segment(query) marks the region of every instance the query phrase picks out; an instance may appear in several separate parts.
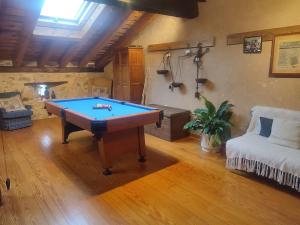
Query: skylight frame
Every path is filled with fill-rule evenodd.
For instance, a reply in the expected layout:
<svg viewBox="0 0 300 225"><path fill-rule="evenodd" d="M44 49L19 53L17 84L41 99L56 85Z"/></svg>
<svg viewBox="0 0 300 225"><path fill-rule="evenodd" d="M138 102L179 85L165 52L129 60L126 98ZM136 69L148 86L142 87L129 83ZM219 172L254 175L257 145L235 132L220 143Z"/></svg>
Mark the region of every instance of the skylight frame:
<svg viewBox="0 0 300 225"><path fill-rule="evenodd" d="M56 28L68 29L75 30L80 30L84 24L88 19L89 16L92 15L97 6L98 5L92 2L84 1L82 5L78 11L76 17L76 19L68 19L62 18L56 17L58 18L48 16L40 15L39 19L38 20L38 26Z"/></svg>
<svg viewBox="0 0 300 225"><path fill-rule="evenodd" d="M76 17L77 21L79 21L79 20L83 15L89 6L91 2L84 1L83 4L78 11Z"/></svg>
<svg viewBox="0 0 300 225"><path fill-rule="evenodd" d="M41 11L40 16L45 16L49 18L53 18L54 21L59 20L77 20L80 12L82 11L82 8L84 8L86 4L86 0L45 0Z"/></svg>
<svg viewBox="0 0 300 225"><path fill-rule="evenodd" d="M58 23L39 21L37 23L34 29L33 34L34 35L38 37L38 36L51 38L59 38L71 40L78 41L83 38L88 31L92 28L94 23L96 22L107 7L107 5L98 3L92 2L88 10L86 10L84 15L83 15L79 25L66 25Z"/></svg>

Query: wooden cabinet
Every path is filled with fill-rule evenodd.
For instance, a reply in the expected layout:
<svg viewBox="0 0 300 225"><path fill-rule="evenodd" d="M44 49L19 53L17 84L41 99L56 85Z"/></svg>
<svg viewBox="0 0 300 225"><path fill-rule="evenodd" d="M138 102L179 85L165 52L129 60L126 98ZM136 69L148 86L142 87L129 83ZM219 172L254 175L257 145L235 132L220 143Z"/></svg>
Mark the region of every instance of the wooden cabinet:
<svg viewBox="0 0 300 225"><path fill-rule="evenodd" d="M113 97L116 99L128 101L135 103L141 104L144 85L145 76L144 63L144 57L143 48L139 47L130 47L119 50L115 56L113 62L113 71L114 75L113 80Z"/></svg>

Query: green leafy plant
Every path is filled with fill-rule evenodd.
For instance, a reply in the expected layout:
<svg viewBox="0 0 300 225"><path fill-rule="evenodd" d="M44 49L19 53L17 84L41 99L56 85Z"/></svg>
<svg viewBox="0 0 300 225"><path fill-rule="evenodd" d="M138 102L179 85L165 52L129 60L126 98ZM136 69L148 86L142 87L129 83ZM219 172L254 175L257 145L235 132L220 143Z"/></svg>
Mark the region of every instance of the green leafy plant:
<svg viewBox="0 0 300 225"><path fill-rule="evenodd" d="M206 108L199 108L195 109L193 115L192 120L185 125L184 129L199 131L200 133L208 135L209 139L213 138L213 146L217 146L221 144L231 138L231 128L232 124L230 122L233 112L230 110L235 106L226 101L225 101L220 105L218 109L216 109L215 105L204 97L202 95L201 97L204 101L204 103Z"/></svg>

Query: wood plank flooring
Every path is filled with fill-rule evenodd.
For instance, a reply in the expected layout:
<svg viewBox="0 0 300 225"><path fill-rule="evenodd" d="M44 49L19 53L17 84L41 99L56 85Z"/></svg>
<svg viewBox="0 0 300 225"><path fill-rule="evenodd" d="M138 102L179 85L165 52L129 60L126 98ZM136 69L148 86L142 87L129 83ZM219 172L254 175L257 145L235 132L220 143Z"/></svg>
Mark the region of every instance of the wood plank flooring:
<svg viewBox="0 0 300 225"><path fill-rule="evenodd" d="M83 225L88 224L135 224L139 225L148 224L154 225L159 224L199 225L206 224L219 225L217 224L242 225L264 224L279 225L300 224L300 195L289 189L280 187L272 182L251 176L231 172L225 169L224 165L225 161L224 157L217 154L207 154L200 152L197 140L190 137L173 143L164 141L149 135L146 136L146 144L148 149L147 162L143 164L137 162L137 154L131 153L121 156L114 160L113 175L106 177L101 174L101 166L97 150L97 144L89 132L80 132L71 135L71 142L67 145L61 145L60 124L58 119L48 119L34 122L32 127L11 132L5 132L5 145L7 150L9 173L13 185L9 192L4 192L4 204L0 209L0 225L55 224ZM0 153L0 176L5 179L2 159L4 154Z"/></svg>

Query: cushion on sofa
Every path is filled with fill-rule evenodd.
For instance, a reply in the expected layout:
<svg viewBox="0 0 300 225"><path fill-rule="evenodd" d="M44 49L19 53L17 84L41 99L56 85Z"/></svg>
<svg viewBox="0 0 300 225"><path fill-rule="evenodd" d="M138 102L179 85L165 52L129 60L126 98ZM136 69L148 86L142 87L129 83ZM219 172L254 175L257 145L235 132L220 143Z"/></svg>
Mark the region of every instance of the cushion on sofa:
<svg viewBox="0 0 300 225"><path fill-rule="evenodd" d="M260 123L260 130L259 135L263 136L264 137L269 137L271 134L272 127L273 121L273 119L268 118L264 117L260 117L260 120L258 120Z"/></svg>
<svg viewBox="0 0 300 225"><path fill-rule="evenodd" d="M275 118L273 123L271 135L267 140L271 143L280 145L296 149L300 149L300 122L292 120L283 119L277 118Z"/></svg>
<svg viewBox="0 0 300 225"><path fill-rule="evenodd" d="M263 106L254 106L251 110L252 117L248 128L246 133L250 133L248 132L259 134L260 128L258 127L261 123L258 123L260 117L264 117L272 119L277 118L300 121L300 112L298 111L291 110L287 109L278 108Z"/></svg>
<svg viewBox="0 0 300 225"><path fill-rule="evenodd" d="M19 95L16 95L16 96L5 98L0 98L0 107L5 109L6 112L9 112L22 110L26 110L25 106L23 104L21 99Z"/></svg>

